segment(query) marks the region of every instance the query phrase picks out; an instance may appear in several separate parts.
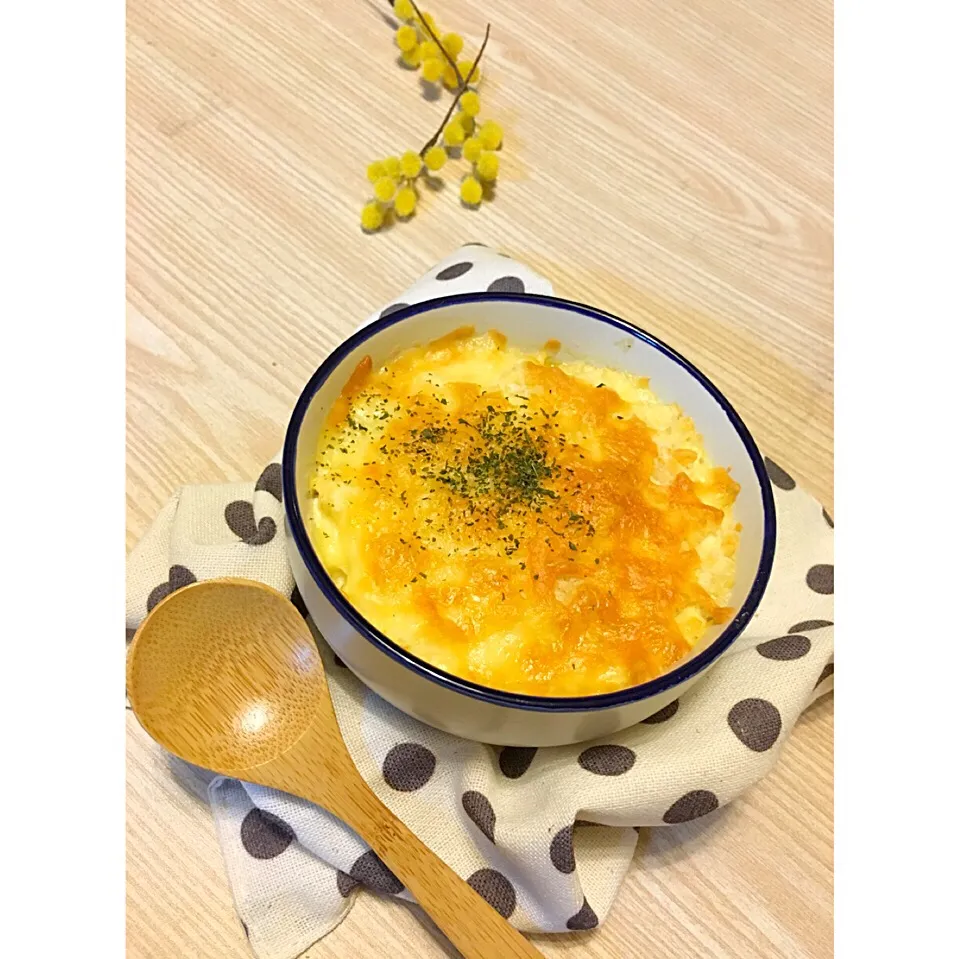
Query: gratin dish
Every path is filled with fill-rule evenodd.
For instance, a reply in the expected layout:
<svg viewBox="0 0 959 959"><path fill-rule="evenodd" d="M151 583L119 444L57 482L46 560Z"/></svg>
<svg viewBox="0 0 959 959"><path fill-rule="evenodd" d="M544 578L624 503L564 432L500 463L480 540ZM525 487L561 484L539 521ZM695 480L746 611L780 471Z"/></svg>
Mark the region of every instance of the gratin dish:
<svg viewBox="0 0 959 959"><path fill-rule="evenodd" d="M776 527L772 493L763 461L749 432L727 399L700 371L664 343L609 313L554 297L477 293L435 299L396 310L357 331L333 352L310 379L294 408L284 445L282 471L289 558L295 582L319 631L344 663L372 690L401 710L426 723L459 736L493 744L525 746L563 745L613 734L658 712L698 681L738 637L755 612L768 582L775 545ZM368 354L377 366L405 348L430 342L466 324L478 331L498 330L520 349L534 351L549 339L561 342L557 360L582 360L646 377L661 400L679 405L694 422L714 463L728 468L740 488L734 515L741 527L730 622L710 628L690 653L657 679L614 692L572 697L536 696L488 688L446 672L408 652L366 620L336 586L316 554L306 524L308 489L319 439L331 407L361 359Z"/></svg>

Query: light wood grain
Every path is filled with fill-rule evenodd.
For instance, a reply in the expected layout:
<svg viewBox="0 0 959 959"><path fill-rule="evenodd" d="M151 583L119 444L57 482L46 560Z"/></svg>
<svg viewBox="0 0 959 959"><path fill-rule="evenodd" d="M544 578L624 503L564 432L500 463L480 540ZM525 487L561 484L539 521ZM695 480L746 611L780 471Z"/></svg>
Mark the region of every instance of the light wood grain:
<svg viewBox="0 0 959 959"><path fill-rule="evenodd" d="M413 222L370 238L357 229L367 161L426 139L443 106L421 98L414 78L396 67L390 32L374 0L172 0L128 3L128 547L133 545L177 484L253 478L279 446L289 410L306 378L341 337L462 241L480 240L521 258L553 280L558 294L595 303L659 334L704 369L734 401L762 447L832 510L832 8L825 0L551 0L487 0L480 6L453 0L426 4L445 28L458 28L473 49L491 21L484 98L507 131L496 201L474 213L459 208L453 188L430 196ZM832 951L832 697L800 721L773 773L735 804L697 824L647 833L609 920L597 931L536 939L545 955L606 959L674 957L826 957ZM128 713L128 942L132 959L219 958L245 955L206 806L188 790L193 780L156 749ZM361 894L348 919L306 955L316 957L452 954L416 909Z"/></svg>

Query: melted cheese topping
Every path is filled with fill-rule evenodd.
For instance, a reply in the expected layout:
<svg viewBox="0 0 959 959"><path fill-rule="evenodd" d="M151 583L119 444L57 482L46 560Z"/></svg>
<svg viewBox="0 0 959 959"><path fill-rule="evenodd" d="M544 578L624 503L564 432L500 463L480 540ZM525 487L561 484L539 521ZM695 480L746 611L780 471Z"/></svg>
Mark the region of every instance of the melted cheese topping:
<svg viewBox="0 0 959 959"><path fill-rule="evenodd" d="M617 690L660 676L688 652L710 625L728 620L739 532L731 511L739 487L724 469L713 468L693 423L677 406L661 403L640 377L583 363L557 363L551 356L560 346L552 340L536 355L508 347L504 336L462 328L427 346L406 350L377 370L366 356L333 406L319 444L308 525L318 555L337 586L366 619L407 650L446 671L490 687L538 695L586 695Z"/></svg>

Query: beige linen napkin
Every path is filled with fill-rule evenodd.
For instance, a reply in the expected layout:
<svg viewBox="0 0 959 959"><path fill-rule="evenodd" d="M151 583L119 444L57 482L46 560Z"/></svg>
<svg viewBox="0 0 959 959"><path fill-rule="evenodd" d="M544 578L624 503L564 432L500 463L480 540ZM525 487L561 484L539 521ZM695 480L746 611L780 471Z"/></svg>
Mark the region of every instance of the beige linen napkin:
<svg viewBox="0 0 959 959"><path fill-rule="evenodd" d="M705 678L676 703L631 729L593 743L551 748L498 748L459 739L412 720L367 690L321 643L335 706L346 743L360 771L381 799L434 850L518 928L527 931L583 930L596 926L606 916L634 853L637 826L666 826L698 818L731 801L768 772L802 710L833 687L833 537L830 517L782 468L767 460L776 500L780 537L768 590L750 626ZM237 910L258 959L292 959L346 917L357 886L409 899L398 880L351 830L311 803L262 787L217 777L210 785L209 797ZM285 553L279 462L271 462L254 483L185 487L175 494L128 559L127 631L169 592L196 580L227 576L254 578L290 595L294 586ZM492 289L552 293L550 285L522 264L472 244L442 261L399 299L407 304L447 293Z"/></svg>

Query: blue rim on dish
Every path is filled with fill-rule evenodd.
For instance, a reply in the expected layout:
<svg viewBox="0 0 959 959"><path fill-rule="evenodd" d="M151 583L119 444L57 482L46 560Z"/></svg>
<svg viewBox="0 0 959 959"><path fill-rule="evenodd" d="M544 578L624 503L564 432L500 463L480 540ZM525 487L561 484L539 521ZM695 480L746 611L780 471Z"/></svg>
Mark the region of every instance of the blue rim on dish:
<svg viewBox="0 0 959 959"><path fill-rule="evenodd" d="M771 571L776 539L776 520L772 490L763 459L747 427L718 388L687 359L652 335L611 314L577 302L550 296L502 293L471 293L445 296L402 307L383 316L352 334L328 356L308 381L294 408L285 439L282 461L283 494L288 530L313 580L329 602L359 634L397 662L421 676L451 690L496 705L539 711L581 712L616 707L660 694L690 679L718 658L736 639L753 616L767 586ZM702 385L723 410L746 448L760 486L764 517L763 543L758 570L744 604L719 637L700 653L654 680L613 692L576 697L536 696L493 689L450 674L411 654L368 622L338 589L322 565L312 545L301 514L296 487L296 447L304 416L314 395L347 355L374 335L413 316L440 308L486 302L530 302L551 306L600 321L650 345L682 367Z"/></svg>

